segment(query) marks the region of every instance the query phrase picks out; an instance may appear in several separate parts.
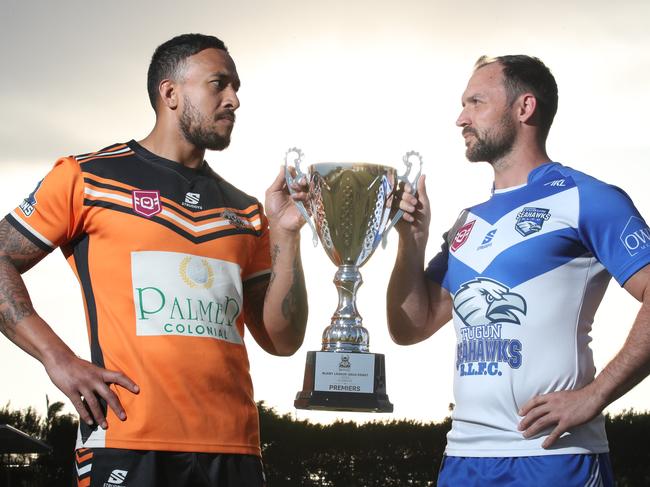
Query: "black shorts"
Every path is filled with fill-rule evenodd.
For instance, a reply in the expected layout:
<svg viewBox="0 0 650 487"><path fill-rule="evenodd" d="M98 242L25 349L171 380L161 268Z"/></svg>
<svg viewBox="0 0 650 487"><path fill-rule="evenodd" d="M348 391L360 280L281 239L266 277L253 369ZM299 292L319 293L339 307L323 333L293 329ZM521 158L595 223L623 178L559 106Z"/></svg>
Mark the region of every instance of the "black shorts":
<svg viewBox="0 0 650 487"><path fill-rule="evenodd" d="M148 451L102 448L93 449L85 448L76 451L75 465L76 469L74 477L78 487L262 487L266 485L261 459L253 455Z"/></svg>

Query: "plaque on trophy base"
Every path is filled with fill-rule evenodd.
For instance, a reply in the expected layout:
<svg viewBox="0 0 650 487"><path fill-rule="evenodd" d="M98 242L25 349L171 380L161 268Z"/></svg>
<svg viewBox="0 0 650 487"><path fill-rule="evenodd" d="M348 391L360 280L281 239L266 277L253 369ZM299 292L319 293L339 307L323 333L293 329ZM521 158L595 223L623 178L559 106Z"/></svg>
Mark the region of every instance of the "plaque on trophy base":
<svg viewBox="0 0 650 487"><path fill-rule="evenodd" d="M390 402L386 393L385 366L384 354L364 353L324 352L308 351L302 391L298 393L294 402L295 407L299 409L368 412L393 412L393 406Z"/></svg>

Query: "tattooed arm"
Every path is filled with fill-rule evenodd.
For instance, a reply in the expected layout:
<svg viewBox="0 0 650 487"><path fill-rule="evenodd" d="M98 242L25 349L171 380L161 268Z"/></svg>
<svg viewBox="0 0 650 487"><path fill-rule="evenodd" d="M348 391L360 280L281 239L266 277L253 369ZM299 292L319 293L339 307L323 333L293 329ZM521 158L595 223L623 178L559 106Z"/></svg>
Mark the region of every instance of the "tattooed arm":
<svg viewBox="0 0 650 487"><path fill-rule="evenodd" d="M21 275L45 257L47 253L24 237L4 218L0 223L0 331L10 340L42 363L52 381L70 400L79 413L82 420L92 426L95 422L104 428L107 428L105 416L99 403L101 397L113 410L123 421L126 417L118 398L107 386L112 383L119 384L134 393L138 392L137 386L129 379L121 373L103 369L77 357L35 311Z"/></svg>
<svg viewBox="0 0 650 487"><path fill-rule="evenodd" d="M291 355L299 348L303 341L308 313L307 298L300 254L300 240L299 231L304 222L286 189L282 170L266 193L266 209L269 220L272 267L270 277L245 285L245 299L250 312L248 316L248 326L257 342L268 352L277 355ZM297 199L304 199L306 195L299 191L292 198ZM297 184L295 189L301 190Z"/></svg>

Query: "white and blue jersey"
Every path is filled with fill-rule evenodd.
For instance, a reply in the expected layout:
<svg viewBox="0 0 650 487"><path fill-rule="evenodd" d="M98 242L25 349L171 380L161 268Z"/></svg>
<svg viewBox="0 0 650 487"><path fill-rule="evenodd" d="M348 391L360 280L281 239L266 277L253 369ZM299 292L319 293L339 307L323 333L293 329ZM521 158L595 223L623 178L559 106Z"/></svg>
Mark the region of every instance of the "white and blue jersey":
<svg viewBox="0 0 650 487"><path fill-rule="evenodd" d="M516 412L535 395L580 388L594 380L595 372L589 336L594 316L612 275L621 286L631 276L650 262L650 230L628 196L619 189L557 163L548 163L533 169L526 185L495 192L489 200L464 211L445 238L441 252L428 264L427 276L450 292L453 298L453 318L457 339L454 386L455 404L446 452L450 456L483 457L504 457L607 452L608 447L602 415L562 436L551 449L540 447L549 432L526 440L517 429L520 418Z"/></svg>

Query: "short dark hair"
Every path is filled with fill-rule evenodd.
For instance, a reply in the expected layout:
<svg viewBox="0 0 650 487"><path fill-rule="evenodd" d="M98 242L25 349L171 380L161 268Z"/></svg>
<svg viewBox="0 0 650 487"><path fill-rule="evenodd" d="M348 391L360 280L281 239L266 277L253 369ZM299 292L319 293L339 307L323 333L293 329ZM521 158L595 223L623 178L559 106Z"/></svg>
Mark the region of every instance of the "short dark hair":
<svg viewBox="0 0 650 487"><path fill-rule="evenodd" d="M539 58L525 55L505 55L491 58L486 56L479 57L475 65L475 71L491 63L498 63L503 67L504 83L508 100L510 106L522 93L531 92L537 100L537 112L542 136L544 140L548 134L558 108L558 90L555 78L549 69Z"/></svg>
<svg viewBox="0 0 650 487"><path fill-rule="evenodd" d="M178 79L184 67L186 58L206 49L213 48L229 52L223 41L214 36L193 33L176 36L157 47L153 55L148 69L147 82L148 95L152 106L156 111L158 92L158 87L161 81L165 79Z"/></svg>

